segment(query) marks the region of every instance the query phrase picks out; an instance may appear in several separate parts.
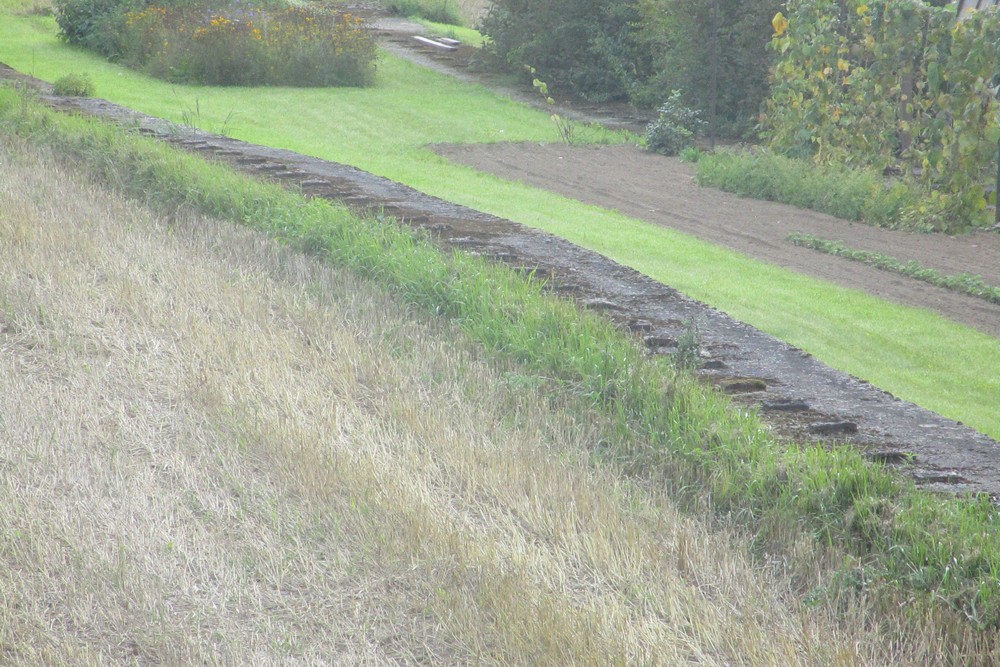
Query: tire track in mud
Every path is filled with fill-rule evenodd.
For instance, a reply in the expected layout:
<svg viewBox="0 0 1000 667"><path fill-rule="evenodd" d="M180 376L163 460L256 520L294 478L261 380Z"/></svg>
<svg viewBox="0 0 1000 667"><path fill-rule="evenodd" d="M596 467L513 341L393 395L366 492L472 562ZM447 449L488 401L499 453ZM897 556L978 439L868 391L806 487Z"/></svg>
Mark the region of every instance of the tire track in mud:
<svg viewBox="0 0 1000 667"><path fill-rule="evenodd" d="M694 322L700 342L700 376L742 405L758 407L765 422L781 436L801 441L848 442L857 445L869 458L902 468L924 486L939 490L987 493L1000 498L1000 443L965 426L897 398L863 381L829 367L801 351L605 257L538 230L426 195L409 187L352 167L184 127L101 100L51 97L49 84L32 81L43 92L42 100L55 109L104 118L214 160L225 161L243 172L285 184L310 196L340 201L356 211L389 215L414 228L425 230L441 248L461 250L499 262L546 281L547 290L601 313L638 338L652 354L674 354ZM0 65L0 76L30 80Z"/></svg>

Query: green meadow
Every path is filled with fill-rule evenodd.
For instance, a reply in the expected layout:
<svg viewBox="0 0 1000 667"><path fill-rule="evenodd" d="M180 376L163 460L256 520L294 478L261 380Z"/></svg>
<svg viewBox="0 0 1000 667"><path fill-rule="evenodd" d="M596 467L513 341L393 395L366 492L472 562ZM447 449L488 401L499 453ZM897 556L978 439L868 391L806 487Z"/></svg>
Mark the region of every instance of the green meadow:
<svg viewBox="0 0 1000 667"><path fill-rule="evenodd" d="M1000 437L1000 416L994 406L1000 396L1000 380L992 370L1000 366L1000 341L925 311L895 305L752 260L678 233L517 183L509 182L448 162L428 149L429 144L511 141L558 142L558 132L548 115L497 95L482 86L463 83L384 53L380 60L377 86L366 89L221 88L173 85L149 78L59 42L53 18L13 13L25 3L5 0L0 6L0 61L50 82L68 73L86 73L94 82L98 96L152 114L252 142L280 147L331 160L347 163L441 197L557 234L615 259L807 351L831 365L858 376L894 394L961 421L995 437ZM629 137L593 128L581 128L576 134L591 142L627 141Z"/></svg>

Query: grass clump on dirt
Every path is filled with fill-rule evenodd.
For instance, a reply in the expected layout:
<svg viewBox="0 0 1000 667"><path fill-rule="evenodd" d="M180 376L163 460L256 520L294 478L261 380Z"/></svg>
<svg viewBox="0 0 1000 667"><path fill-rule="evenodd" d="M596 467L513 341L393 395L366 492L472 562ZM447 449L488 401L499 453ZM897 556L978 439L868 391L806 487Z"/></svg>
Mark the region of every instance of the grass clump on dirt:
<svg viewBox="0 0 1000 667"><path fill-rule="evenodd" d="M898 603L911 598L912 623L933 622L949 640L973 650L991 650L988 635L969 634L968 625L985 630L1000 627L1000 521L988 499L948 499L919 492L908 482L866 461L853 449L785 446L773 441L754 416L733 410L722 396L702 388L693 379L651 359L604 319L543 295L539 286L510 271L461 254L447 255L392 222L357 219L345 210L236 175L229 170L90 121L53 115L7 90L0 91L0 128L65 153L99 179L142 201L171 210L186 207L249 225L378 283L415 307L449 318L494 356L513 362L571 392L608 420L607 434L593 449L595 455L629 473L664 482L695 503L710 497L713 509L736 518L756 534L762 549L793 550L803 539L843 555L834 567L838 577L815 587L813 599L835 605L854 595L875 595L880 613L901 623Z"/></svg>
<svg viewBox="0 0 1000 667"><path fill-rule="evenodd" d="M922 229L920 223L912 224L903 222L904 213L918 204L919 196L902 182L886 188L883 176L869 170L834 166L817 166L803 160L789 158L765 151L720 150L702 155L698 162L697 177L699 184L714 187L746 197L781 202L825 213L846 220L861 221L881 227Z"/></svg>
<svg viewBox="0 0 1000 667"><path fill-rule="evenodd" d="M935 269L924 266L916 260L903 261L883 253L849 248L843 242L825 239L809 234L793 233L787 239L795 245L812 249L831 255L842 257L887 271L912 278L941 287L971 295L1000 305L1000 286L987 285L981 276L967 273L955 274L944 274Z"/></svg>
<svg viewBox="0 0 1000 667"><path fill-rule="evenodd" d="M53 85L53 90L54 94L62 96L89 97L93 97L96 92L93 82L87 74L68 74L56 80Z"/></svg>

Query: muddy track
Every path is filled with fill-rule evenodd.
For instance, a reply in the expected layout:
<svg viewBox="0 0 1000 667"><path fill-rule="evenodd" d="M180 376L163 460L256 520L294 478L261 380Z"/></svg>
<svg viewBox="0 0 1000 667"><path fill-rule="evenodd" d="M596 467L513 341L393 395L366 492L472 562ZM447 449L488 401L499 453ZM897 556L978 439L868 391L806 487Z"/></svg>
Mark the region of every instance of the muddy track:
<svg viewBox="0 0 1000 667"><path fill-rule="evenodd" d="M968 427L896 398L860 380L822 364L805 353L605 257L538 230L426 195L406 186L345 165L186 128L97 99L59 98L44 94L41 99L55 109L104 118L259 177L284 184L309 196L341 201L355 210L390 214L409 226L427 231L439 246L476 254L547 280L547 289L602 314L637 337L652 354L673 354L691 322L696 322L701 342L701 376L743 405L758 406L764 419L779 435L800 441L847 442L856 444L869 458L906 469L920 484L939 490L985 492L1000 498L1000 444ZM49 86L0 67L0 75L30 81L46 94Z"/></svg>

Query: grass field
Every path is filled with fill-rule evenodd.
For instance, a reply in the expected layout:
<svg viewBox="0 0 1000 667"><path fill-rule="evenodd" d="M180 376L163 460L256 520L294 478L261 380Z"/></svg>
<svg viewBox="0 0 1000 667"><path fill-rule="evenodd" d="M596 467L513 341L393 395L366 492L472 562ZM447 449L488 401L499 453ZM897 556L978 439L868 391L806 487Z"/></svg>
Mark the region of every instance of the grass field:
<svg viewBox="0 0 1000 667"><path fill-rule="evenodd" d="M0 137L16 143L29 136L33 145L50 149L78 171L65 182L92 177L172 217L195 208L254 228L378 283L402 301L388 310L449 318L501 367L502 383L536 401L546 400L597 429L574 443L576 456L590 455L600 467L617 466L635 482L669 494L689 510L712 512L750 537L757 563L778 564L794 584L790 592L808 603L810 616L839 613L881 631L899 664L994 665L998 654L996 629L1000 624L1000 544L996 510L989 502L951 500L921 492L846 448L801 447L775 442L749 413L728 408L726 401L657 360L647 358L604 319L545 296L517 275L461 254L444 255L391 223L354 217L341 208L303 198L159 144L98 123L47 111L9 90L0 89ZM36 313L32 303L18 298L7 311L18 333ZM461 412L475 394L458 392L447 395L448 410ZM10 238L15 247L38 226L13 224ZM281 404L275 404L253 417L283 419ZM61 200L40 188L30 195L35 203ZM129 300L114 291L102 296L113 303ZM75 244L63 244L64 255L74 257ZM231 328L240 326L244 318L228 317ZM40 274L33 268L24 274L32 282ZM37 308L42 324L51 309Z"/></svg>
<svg viewBox="0 0 1000 667"><path fill-rule="evenodd" d="M557 131L547 116L497 96L480 87L463 84L386 55L382 61L379 86L364 90L222 89L172 86L137 75L57 42L53 19L30 15L0 23L0 61L49 80L73 71L86 71L96 83L98 95L147 112L258 143L273 145L352 164L441 197L547 230L616 259L812 353L815 357L864 379L900 397L966 423L994 437L1000 437L1000 415L983 396L1000 396L1000 381L990 369L1000 366L1000 341L928 313L891 304L756 262L676 233L519 184L506 182L448 163L425 148L435 142L557 141ZM617 141L623 137L584 129L590 140Z"/></svg>
<svg viewBox="0 0 1000 667"><path fill-rule="evenodd" d="M745 538L679 510L658 486L627 481L610 465L594 465L586 450L606 436L604 419L564 392L526 380L531 374L510 363L496 363L445 321L421 316L387 292L253 232L185 211L167 218L91 185L86 178L16 139L0 143L0 299L0 440L19 446L4 449L0 474L0 663L26 665L166 664L701 665L934 665L940 653L931 635L879 635L862 600L807 608L779 566L761 567ZM798 555L815 551L806 539Z"/></svg>
<svg viewBox="0 0 1000 667"><path fill-rule="evenodd" d="M0 88L0 443L0 511L0 665L207 664L993 665L1000 661L1000 544L995 507L922 494L849 452L774 443L754 419L639 353L606 322L539 295L512 275L461 256L444 256L394 228L248 180L160 145L76 119L48 114ZM778 303L817 310L774 314L772 324L822 340L856 329L855 348L871 346L915 377L970 366L949 391L958 408L973 406L964 382L989 381L992 339L954 337L958 327L796 277L640 223L453 168L420 147L447 106L428 98L426 115L403 103L419 70L388 60L384 110L375 91L316 91L312 104L325 104L354 129L359 99L378 123L410 125L354 146L329 125L328 147L377 163L391 150L405 176L524 214L656 270L669 270L754 317L762 284ZM515 106L481 110L439 132L484 136ZM137 100L148 81L93 61L120 93ZM519 108L504 133L553 133L547 119ZM447 102L482 103L490 94L455 86ZM90 63L87 57L55 43L46 58ZM2 19L0 52L7 32L48 19ZM215 91L191 89L204 116L212 112ZM899 338L939 335L937 346L901 347ZM196 212L196 208L257 227L253 232ZM294 91L272 91L272 104L300 99ZM258 98L249 91L222 91L248 105ZM316 124L331 122L315 110L304 115Z"/></svg>

